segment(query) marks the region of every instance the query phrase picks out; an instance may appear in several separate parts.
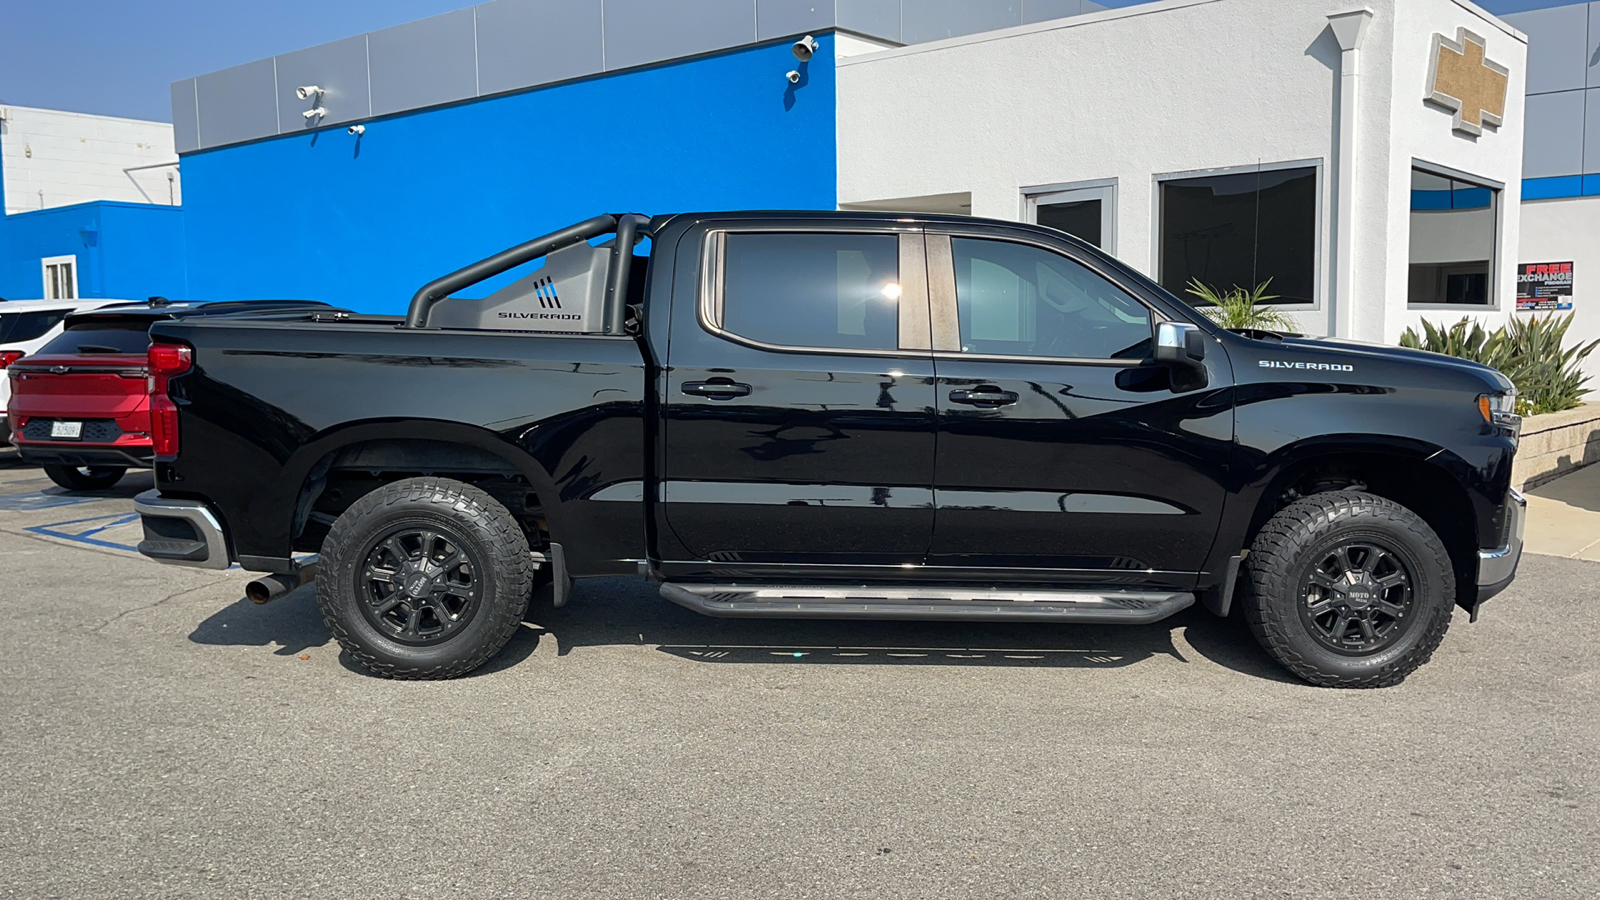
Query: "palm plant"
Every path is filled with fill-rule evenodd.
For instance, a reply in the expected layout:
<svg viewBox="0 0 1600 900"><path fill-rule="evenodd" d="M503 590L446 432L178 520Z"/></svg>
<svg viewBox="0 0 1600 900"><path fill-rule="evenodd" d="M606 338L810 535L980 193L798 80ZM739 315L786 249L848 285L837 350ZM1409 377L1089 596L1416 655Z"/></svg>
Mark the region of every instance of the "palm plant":
<svg viewBox="0 0 1600 900"><path fill-rule="evenodd" d="M1295 327L1293 321L1280 310L1264 304L1279 297L1268 293L1271 278L1248 291L1237 286L1227 291L1221 291L1194 278L1190 282L1186 292L1200 300L1200 311L1221 327L1230 330L1291 332Z"/></svg>

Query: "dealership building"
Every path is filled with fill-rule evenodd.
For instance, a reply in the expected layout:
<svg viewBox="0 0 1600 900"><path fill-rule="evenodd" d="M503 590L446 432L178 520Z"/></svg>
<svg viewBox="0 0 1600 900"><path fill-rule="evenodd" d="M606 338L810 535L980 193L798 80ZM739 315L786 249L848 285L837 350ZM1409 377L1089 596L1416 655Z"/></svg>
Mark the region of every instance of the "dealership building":
<svg viewBox="0 0 1600 900"><path fill-rule="evenodd" d="M419 285L479 257L599 212L768 208L933 211L1042 222L1094 242L1180 294L1193 281L1220 288L1264 284L1305 332L1393 343L1407 326L1470 315L1498 325L1524 306L1575 309L1578 333L1600 338L1600 314L1583 291L1600 270L1600 2L1496 18L1466 0L1161 0L1109 11L1085 0L497 0L493 2L184 80L172 86L174 148L181 158L183 200L180 281L148 291L192 298L303 297L369 311L399 312ZM817 48L804 62L791 49L808 34Z"/></svg>

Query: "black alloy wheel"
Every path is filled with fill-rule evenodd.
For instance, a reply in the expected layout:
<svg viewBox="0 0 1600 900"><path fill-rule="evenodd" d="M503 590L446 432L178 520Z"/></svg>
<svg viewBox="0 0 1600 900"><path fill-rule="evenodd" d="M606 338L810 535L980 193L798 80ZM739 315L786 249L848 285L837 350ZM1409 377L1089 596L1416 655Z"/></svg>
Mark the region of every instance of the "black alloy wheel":
<svg viewBox="0 0 1600 900"><path fill-rule="evenodd" d="M469 623L479 606L479 587L476 574L483 567L464 539L441 527L405 526L382 536L367 546L363 566L357 573L357 590L363 600L362 611L373 626L392 639L405 644L424 645L444 640Z"/></svg>
<svg viewBox="0 0 1600 900"><path fill-rule="evenodd" d="M1312 564L1303 581L1301 616L1311 634L1334 652L1362 655L1377 651L1397 640L1415 616L1407 617L1412 605L1413 576L1408 565L1395 549L1368 540L1341 542Z"/></svg>

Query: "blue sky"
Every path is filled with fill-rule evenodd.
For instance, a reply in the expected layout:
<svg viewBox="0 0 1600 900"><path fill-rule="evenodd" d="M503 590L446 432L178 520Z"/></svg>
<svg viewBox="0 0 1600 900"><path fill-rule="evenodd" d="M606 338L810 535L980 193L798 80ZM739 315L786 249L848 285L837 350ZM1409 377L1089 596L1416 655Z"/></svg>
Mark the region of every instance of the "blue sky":
<svg viewBox="0 0 1600 900"><path fill-rule="evenodd" d="M187 77L472 5L471 0L282 0L259 2L226 0L5 0L5 42L0 54L0 103L170 121L170 83ZM1499 14L1566 4L1569 0L1478 0L1488 10ZM1110 7L1130 6L1142 0L1100 0Z"/></svg>

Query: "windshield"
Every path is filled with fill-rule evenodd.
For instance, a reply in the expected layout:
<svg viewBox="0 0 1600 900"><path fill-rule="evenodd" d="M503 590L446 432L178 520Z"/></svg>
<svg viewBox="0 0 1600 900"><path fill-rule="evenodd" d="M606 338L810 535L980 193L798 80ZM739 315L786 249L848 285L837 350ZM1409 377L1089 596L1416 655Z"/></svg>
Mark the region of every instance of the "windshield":
<svg viewBox="0 0 1600 900"><path fill-rule="evenodd" d="M149 342L146 322L121 322L109 323L88 322L73 326L49 342L39 351L37 355L147 354Z"/></svg>

